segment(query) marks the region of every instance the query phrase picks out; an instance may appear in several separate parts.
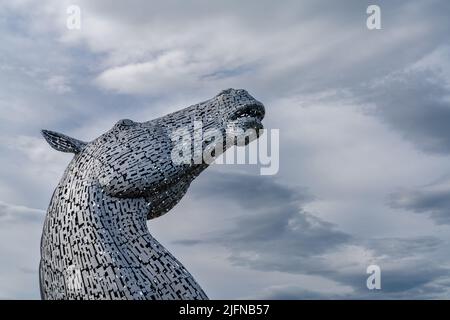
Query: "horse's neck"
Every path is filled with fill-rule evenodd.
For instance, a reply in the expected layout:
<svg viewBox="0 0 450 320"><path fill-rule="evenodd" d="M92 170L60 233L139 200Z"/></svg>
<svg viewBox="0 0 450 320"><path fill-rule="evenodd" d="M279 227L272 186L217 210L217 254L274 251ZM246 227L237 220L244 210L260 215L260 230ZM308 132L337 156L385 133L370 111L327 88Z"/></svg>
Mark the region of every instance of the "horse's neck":
<svg viewBox="0 0 450 320"><path fill-rule="evenodd" d="M44 244L65 253L75 248L82 261L77 260L73 257L67 257L62 254L61 258L64 262L60 267L66 267L72 264L84 264L88 259L87 255L104 256L100 260L106 263L114 262L117 251L121 251L125 248L131 252L137 252L134 247L141 246L143 241L148 250L165 250L149 233L146 223L146 218L150 204L144 198L130 199L124 199L112 197L104 193L100 185L91 177L89 172L74 171L69 167L54 194L48 212L43 238ZM55 240L58 246L53 245Z"/></svg>
<svg viewBox="0 0 450 320"><path fill-rule="evenodd" d="M146 219L150 204L144 199L122 199L110 197L104 193L94 178L90 177L89 172L69 167L54 194L47 215L42 238L40 271L41 285L44 289L44 298L62 299L89 298L176 299L206 299L206 295L186 269L160 244L147 232Z"/></svg>

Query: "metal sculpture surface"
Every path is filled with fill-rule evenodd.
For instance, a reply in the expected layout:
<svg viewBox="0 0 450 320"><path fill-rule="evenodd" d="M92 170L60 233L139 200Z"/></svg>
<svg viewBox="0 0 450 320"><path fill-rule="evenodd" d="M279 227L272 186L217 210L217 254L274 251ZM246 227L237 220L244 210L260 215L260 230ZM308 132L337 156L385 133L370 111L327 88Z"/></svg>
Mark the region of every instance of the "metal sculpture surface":
<svg viewBox="0 0 450 320"><path fill-rule="evenodd" d="M121 120L108 131L93 141L88 143L51 131L43 130L43 134L48 143L56 150L75 154L53 194L46 216L41 242L40 281L42 299L207 299L206 294L183 265L149 233L145 220L161 216L177 204L186 192L190 184L209 164L203 161L174 162L172 151L179 141L173 141L173 133L183 127L190 134L194 133L195 121L202 121L204 129L216 127L225 137L231 131L240 132L250 129L262 129L261 121L264 116L264 106L244 90L227 89L209 100L147 122L136 122L129 120ZM222 140L204 141L201 145L202 150L220 145L222 152L230 145L229 138ZM239 140L233 138L232 144Z"/></svg>

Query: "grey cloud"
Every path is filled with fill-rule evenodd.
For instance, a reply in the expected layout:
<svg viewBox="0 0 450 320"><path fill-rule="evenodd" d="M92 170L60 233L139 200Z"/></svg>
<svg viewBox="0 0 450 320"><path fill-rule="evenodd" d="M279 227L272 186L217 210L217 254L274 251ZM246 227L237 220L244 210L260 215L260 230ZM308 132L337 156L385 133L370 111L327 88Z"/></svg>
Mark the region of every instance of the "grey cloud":
<svg viewBox="0 0 450 320"><path fill-rule="evenodd" d="M384 121L392 128L399 131L403 137L413 143L424 152L446 154L450 152L450 116L450 91L444 79L431 70L409 70L391 74L376 83L361 89L365 91L356 94L364 99L366 103L375 105L374 114Z"/></svg>
<svg viewBox="0 0 450 320"><path fill-rule="evenodd" d="M327 300L346 299L369 300L391 300L396 299L413 300L436 299L448 296L449 292L448 288L449 282L447 281L437 280L432 283L427 283L410 290L386 293L384 289L371 291L367 290L360 290L348 292L334 293L336 292L306 290L300 286L292 285L271 286L264 289L260 294L248 298L274 300L272 299L293 300ZM390 281L383 278L385 282Z"/></svg>
<svg viewBox="0 0 450 320"><path fill-rule="evenodd" d="M346 234L337 230L334 225L304 211L300 206L313 198L304 189L288 187L274 181L272 177L256 176L245 174L229 174L210 173L208 179L208 185L200 185L193 190L193 196L210 197L219 197L224 201L234 201L242 208L243 213L234 219L234 227L215 239L221 242L225 241L227 246L232 246L238 252L258 251L261 255L261 259L271 259L281 270L296 268L290 265L290 261L276 255L281 254L290 255L292 260L308 255L324 252L340 244L347 242L350 237ZM238 254L233 258L236 262L241 261ZM258 259L252 262L258 266Z"/></svg>
<svg viewBox="0 0 450 320"><path fill-rule="evenodd" d="M394 296L398 295L402 295L410 298L414 297L414 293L419 294L422 290L422 293L427 293L426 288L430 287L434 282L438 281L442 277L449 279L449 269L444 267L434 265L430 265L428 261L420 260L422 261L411 261L408 268L406 268L399 270L389 270L386 272L382 273L383 288L383 292Z"/></svg>
<svg viewBox="0 0 450 320"><path fill-rule="evenodd" d="M389 201L390 206L394 208L408 210L416 213L427 214L438 224L450 224L450 182L448 177L444 177L438 181L421 187L402 189L390 194Z"/></svg>
<svg viewBox="0 0 450 320"><path fill-rule="evenodd" d="M320 264L318 264L318 274L342 284L351 289L343 292L335 292L331 290L319 291L307 290L300 285L292 284L267 288L255 298L270 299L436 299L447 295L449 291L448 286L450 278L450 269L439 264L439 256L430 256L420 253L426 248L421 248L417 251L409 251L410 258L405 258L403 248L394 253L390 248L386 258L386 251L382 250L378 251L375 261L367 261L367 265L376 263L381 269L381 290L368 290L366 286L366 280L368 276L365 272L365 268L349 271L344 268L329 268L326 272L320 271ZM415 248L420 247L420 239L400 239L403 242L416 243ZM384 239L389 244L398 241L399 239Z"/></svg>
<svg viewBox="0 0 450 320"><path fill-rule="evenodd" d="M440 263L446 243L436 237L384 238L376 238L362 239L338 230L336 226L306 211L301 207L314 198L307 194L305 189L286 186L266 177L226 173L208 172L207 184L201 183L192 188L193 197L220 200L226 202L232 199L239 204L241 210L232 217L228 224L203 239L191 239L176 241L182 245L196 245L216 243L230 250L229 260L236 265L244 266L263 271L274 271L321 276L352 288L354 292L343 295L330 293L327 295L296 288L270 290L261 297L270 298L314 299L319 298L359 298L363 299L420 297L438 295L438 291L446 289L439 283L444 279L449 279L449 269ZM382 270L383 290L378 296L370 293L366 287L366 268L371 264L379 264ZM429 259L436 261L431 265Z"/></svg>
<svg viewBox="0 0 450 320"><path fill-rule="evenodd" d="M289 285L283 285L281 286L274 286L266 288L259 294L255 296L250 298L266 300L311 300L334 299L342 299L349 296L345 294L335 294L328 292L321 292L303 289L301 286Z"/></svg>
<svg viewBox="0 0 450 320"><path fill-rule="evenodd" d="M195 192L192 196L200 197L203 193L207 193L213 197L225 198L229 200L237 201L243 208L256 208L258 209L270 207L270 208L279 206L280 204L288 206L309 202L313 199L306 189L301 187L290 187L276 182L272 177L251 175L244 173L226 173L213 171L208 174L208 184L200 184L195 187Z"/></svg>
<svg viewBox="0 0 450 320"><path fill-rule="evenodd" d="M430 236L423 237L419 237L404 239L406 238L384 238L370 239L365 245L369 248L373 250L378 254L387 256L392 259L396 259L405 257L410 256L412 252L414 255L428 253L436 250L440 248L444 243L444 241L438 238Z"/></svg>
<svg viewBox="0 0 450 320"><path fill-rule="evenodd" d="M40 236L45 215L45 211L43 210L21 206L0 201L0 249L2 260L0 267L0 299L12 299L16 298L29 299L34 299L39 296L38 281L39 248Z"/></svg>

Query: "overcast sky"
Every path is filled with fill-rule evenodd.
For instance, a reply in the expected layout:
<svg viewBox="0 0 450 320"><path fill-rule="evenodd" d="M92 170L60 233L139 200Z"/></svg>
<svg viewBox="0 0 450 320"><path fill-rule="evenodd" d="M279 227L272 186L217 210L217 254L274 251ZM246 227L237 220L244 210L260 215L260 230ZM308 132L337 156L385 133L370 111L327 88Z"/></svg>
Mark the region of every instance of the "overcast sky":
<svg viewBox="0 0 450 320"><path fill-rule="evenodd" d="M271 298L275 299L332 298L449 298L450 291L450 40L449 1L330 1L115 1L13 0L0 3L0 298L39 298L38 279L39 243L44 217L51 195L72 156L52 150L39 134L42 128L58 131L85 141L93 140L123 117L143 122L212 97L228 87L244 88L266 105L265 127L280 129L280 170L276 176L260 176L258 166L212 166L193 182L186 196L169 214L148 223L151 233L185 265L211 298ZM382 290L372 291L366 288L366 268L373 263L381 267ZM370 4L380 5L382 30L368 30L366 8ZM70 30L66 26L68 4L78 5L81 10L81 30Z"/></svg>

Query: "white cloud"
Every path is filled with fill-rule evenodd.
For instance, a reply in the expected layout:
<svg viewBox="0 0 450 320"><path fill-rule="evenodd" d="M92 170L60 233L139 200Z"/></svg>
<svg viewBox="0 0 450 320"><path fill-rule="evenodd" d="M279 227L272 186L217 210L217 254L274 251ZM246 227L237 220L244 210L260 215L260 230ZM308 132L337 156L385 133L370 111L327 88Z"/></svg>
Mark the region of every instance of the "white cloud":
<svg viewBox="0 0 450 320"><path fill-rule="evenodd" d="M95 81L104 88L111 89L126 93L135 93L158 94L158 95L167 94L184 86L191 88L197 84L199 86L203 84L201 77L212 67L213 63L203 63L192 61L186 53L173 51L163 54L152 61L111 68L101 73Z"/></svg>
<svg viewBox="0 0 450 320"><path fill-rule="evenodd" d="M67 93L72 91L72 89L67 79L63 76L58 75L56 76L51 76L51 77L47 79L46 84L49 89L59 94L62 94Z"/></svg>

